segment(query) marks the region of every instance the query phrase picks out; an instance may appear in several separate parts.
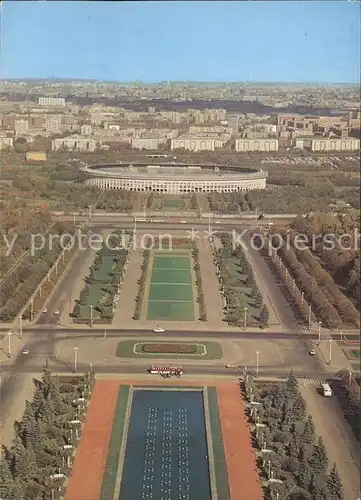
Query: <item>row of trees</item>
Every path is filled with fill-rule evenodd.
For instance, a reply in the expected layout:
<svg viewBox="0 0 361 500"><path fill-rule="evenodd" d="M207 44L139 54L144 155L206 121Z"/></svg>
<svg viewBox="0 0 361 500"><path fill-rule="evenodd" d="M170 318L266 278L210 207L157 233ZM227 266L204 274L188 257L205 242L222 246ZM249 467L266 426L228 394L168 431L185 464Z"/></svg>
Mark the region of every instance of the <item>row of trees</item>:
<svg viewBox="0 0 361 500"><path fill-rule="evenodd" d="M361 223L359 210L350 210L348 213L335 215L317 213L310 217L304 218L300 217L294 220L292 224L292 228L299 233L306 234L310 242L314 235L320 235L322 238L318 238L315 242L315 254L330 274L335 282L352 301L358 310L360 309L360 272L359 243L358 239L359 237ZM323 238L326 234L333 234L337 238L341 238L341 235L348 235L344 242L349 248L342 248L336 239L336 244L334 248L330 248L323 244Z"/></svg>
<svg viewBox="0 0 361 500"><path fill-rule="evenodd" d="M85 285L80 294L79 299L75 300L75 305L72 314L73 320L77 323L84 323L90 320L97 322L96 316L102 321L111 322L114 314L114 309L116 301L116 297L119 293L120 289L120 283L127 266L128 258L128 249L118 245L122 236L120 230L111 234L108 243L104 242L103 247L98 251L92 264L89 270L89 274L85 279ZM93 294L92 287L100 286L103 293L96 303L91 302ZM94 317L90 319L90 306L93 306L93 311ZM110 260L111 266L108 265Z"/></svg>
<svg viewBox="0 0 361 500"><path fill-rule="evenodd" d="M44 369L41 381L36 381L35 393L32 402L26 401L24 415L21 421L14 424L15 437L10 448L4 448L0 463L0 497L7 500L53 500L60 497L65 479L68 474L73 457L73 453L82 430L82 422L85 417L87 401L90 397L93 381L93 374L89 372L70 383L62 383L53 375L47 365Z"/></svg>
<svg viewBox="0 0 361 500"><path fill-rule="evenodd" d="M344 500L342 483L335 465L329 468L327 453L322 439L316 436L314 423L311 416L307 414L305 402L299 390L296 378L291 374L286 382L270 385L256 384L252 375L245 375L243 391L249 402L249 419L252 426L252 436L265 491L265 498L270 499L281 498L285 500Z"/></svg>
<svg viewBox="0 0 361 500"><path fill-rule="evenodd" d="M194 262L194 269L196 276L197 298L198 298L200 319L202 321L207 321L206 309L203 290L203 286L201 272L200 268L199 251L195 243L192 251L192 255Z"/></svg>
<svg viewBox="0 0 361 500"><path fill-rule="evenodd" d="M348 422L359 444L361 444L361 421L360 417L361 413L360 386L353 374L345 370L343 370L338 374L340 378L340 383L335 392L339 400L344 413L345 418Z"/></svg>
<svg viewBox="0 0 361 500"><path fill-rule="evenodd" d="M141 317L143 300L144 300L144 295L146 286L148 269L149 265L150 257L150 250L143 250L143 261L141 267L141 275L138 281L139 288L138 289L138 293L136 297L135 310L134 309L133 319L138 321Z"/></svg>
<svg viewBox="0 0 361 500"><path fill-rule="evenodd" d="M220 235L223 247L215 252L215 262L217 269L217 274L221 284L221 290L224 295L227 311L226 319L228 323L239 326L245 322L245 308L248 308L250 302L253 302L253 307L261 309L258 317L247 315L246 324L259 324L262 328L268 325L269 313L256 284L252 268L245 255L241 246L233 247L232 237L227 232ZM244 291L242 290L245 286L252 289L251 295L247 301Z"/></svg>
<svg viewBox="0 0 361 500"><path fill-rule="evenodd" d="M68 232L61 238L62 235L57 234L52 231L46 235L39 236L35 241L34 246L15 269L3 279L1 286L2 290L0 298L0 320L5 322L14 320L36 289L39 284L45 277L56 261L60 254L68 244L71 244L71 235L74 231L74 227L70 227ZM41 248L38 250L33 250L36 248Z"/></svg>

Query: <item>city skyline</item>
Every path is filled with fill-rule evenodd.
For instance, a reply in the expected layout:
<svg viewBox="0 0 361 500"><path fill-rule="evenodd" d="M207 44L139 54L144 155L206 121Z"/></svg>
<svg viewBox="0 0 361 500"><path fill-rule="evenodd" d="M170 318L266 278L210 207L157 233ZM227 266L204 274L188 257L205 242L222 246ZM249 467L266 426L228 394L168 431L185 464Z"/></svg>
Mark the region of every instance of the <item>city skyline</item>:
<svg viewBox="0 0 361 500"><path fill-rule="evenodd" d="M354 84L359 82L360 66L359 36L360 32L360 12L357 3L324 1L320 2L273 2L265 3L185 2L133 3L39 2L3 3L2 8L2 42L0 74L1 79L86 80L98 80L112 82L133 82L138 80L147 83L166 81L203 82L255 82L276 83Z"/></svg>

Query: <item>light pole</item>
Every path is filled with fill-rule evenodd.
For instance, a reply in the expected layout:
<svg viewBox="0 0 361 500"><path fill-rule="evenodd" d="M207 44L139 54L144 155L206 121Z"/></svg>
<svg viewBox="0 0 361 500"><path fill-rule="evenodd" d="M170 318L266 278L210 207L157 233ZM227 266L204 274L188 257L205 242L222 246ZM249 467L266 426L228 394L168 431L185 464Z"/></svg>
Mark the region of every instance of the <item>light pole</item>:
<svg viewBox="0 0 361 500"><path fill-rule="evenodd" d="M329 339L329 364L331 364L332 351L332 347L333 339Z"/></svg>
<svg viewBox="0 0 361 500"><path fill-rule="evenodd" d="M92 328L93 324L93 307L95 306L91 305L90 306L90 325Z"/></svg>
<svg viewBox="0 0 361 500"><path fill-rule="evenodd" d="M285 280L289 279L288 278L288 269L286 266L285 271Z"/></svg>
<svg viewBox="0 0 361 500"><path fill-rule="evenodd" d="M19 338L22 339L22 315L20 315L19 320Z"/></svg>
<svg viewBox="0 0 361 500"><path fill-rule="evenodd" d="M318 321L318 343L320 343L321 339L321 329L322 321Z"/></svg>
<svg viewBox="0 0 361 500"><path fill-rule="evenodd" d="M351 385L352 379L352 373L353 372L349 371L349 376L348 385Z"/></svg>
<svg viewBox="0 0 361 500"><path fill-rule="evenodd" d="M30 308L30 322L32 322L34 310L34 306L33 299L31 299Z"/></svg>
<svg viewBox="0 0 361 500"><path fill-rule="evenodd" d="M8 352L9 358L10 358L12 354L12 350L11 339L12 331L9 330L7 334L8 334Z"/></svg>
<svg viewBox="0 0 361 500"><path fill-rule="evenodd" d="M246 307L244 307L244 329L246 332L247 324L247 314L248 308Z"/></svg>
<svg viewBox="0 0 361 500"><path fill-rule="evenodd" d="M312 307L310 303L308 306L308 327L309 331L311 331L312 321Z"/></svg>
<svg viewBox="0 0 361 500"><path fill-rule="evenodd" d="M257 376L259 372L259 359L260 351L256 351L256 372Z"/></svg>
<svg viewBox="0 0 361 500"><path fill-rule="evenodd" d="M295 285L295 280L293 277L292 282L292 291L294 291Z"/></svg>
<svg viewBox="0 0 361 500"><path fill-rule="evenodd" d="M74 372L78 371L77 370L78 358L78 347L75 347L73 348L74 352Z"/></svg>
<svg viewBox="0 0 361 500"><path fill-rule="evenodd" d="M106 340L107 336L107 331L105 328L104 333L103 339Z"/></svg>
<svg viewBox="0 0 361 500"><path fill-rule="evenodd" d="M304 298L304 291L302 291L301 294L301 308L303 306Z"/></svg>

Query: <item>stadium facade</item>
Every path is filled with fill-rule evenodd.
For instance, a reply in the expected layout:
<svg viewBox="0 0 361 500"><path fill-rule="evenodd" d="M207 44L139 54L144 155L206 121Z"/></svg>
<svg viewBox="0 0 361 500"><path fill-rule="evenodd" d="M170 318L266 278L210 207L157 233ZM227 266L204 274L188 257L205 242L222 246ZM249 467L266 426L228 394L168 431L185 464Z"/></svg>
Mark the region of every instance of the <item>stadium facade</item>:
<svg viewBox="0 0 361 500"><path fill-rule="evenodd" d="M258 189L265 189L266 185L267 172L260 169L245 168L216 165L197 165L177 163L163 163L159 165L150 165L143 163L119 163L110 165L87 166L81 169L86 177L86 184L109 190L148 191L161 193L176 194L222 192L246 191Z"/></svg>

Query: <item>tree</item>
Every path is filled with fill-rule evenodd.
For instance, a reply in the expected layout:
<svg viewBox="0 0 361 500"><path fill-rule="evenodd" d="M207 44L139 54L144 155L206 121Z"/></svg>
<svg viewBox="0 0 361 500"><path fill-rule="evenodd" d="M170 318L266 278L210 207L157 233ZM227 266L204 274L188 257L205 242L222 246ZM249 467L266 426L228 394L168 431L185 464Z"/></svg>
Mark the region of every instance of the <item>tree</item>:
<svg viewBox="0 0 361 500"><path fill-rule="evenodd" d="M328 460L326 450L323 441L321 437L319 437L309 462L315 474L319 474L323 473L327 470Z"/></svg>
<svg viewBox="0 0 361 500"><path fill-rule="evenodd" d="M307 419L305 423L304 430L302 435L302 439L303 443L313 444L315 440L315 428L311 415L308 415Z"/></svg>
<svg viewBox="0 0 361 500"><path fill-rule="evenodd" d="M13 498L17 500L27 500L25 494L25 486L22 480L18 478L14 480L13 494Z"/></svg>
<svg viewBox="0 0 361 500"><path fill-rule="evenodd" d="M343 488L342 483L340 478L335 464L334 464L328 476L326 481L328 493L328 500L344 500Z"/></svg>
<svg viewBox="0 0 361 500"><path fill-rule="evenodd" d="M268 323L269 318L269 314L267 306L264 304L261 309L259 317L259 321L262 326L266 326Z"/></svg>
<svg viewBox="0 0 361 500"><path fill-rule="evenodd" d="M14 150L18 153L25 153L27 149L27 142L25 138L20 137L16 139L13 144Z"/></svg>
<svg viewBox="0 0 361 500"><path fill-rule="evenodd" d="M8 462L4 456L2 456L0 462L0 498L10 499L13 492L14 483L10 468Z"/></svg>
<svg viewBox="0 0 361 500"><path fill-rule="evenodd" d="M25 404L25 408L23 418L20 424L20 434L23 442L26 447L30 444L35 444L39 437L39 429L38 424L36 420L33 408L30 402L26 400Z"/></svg>

